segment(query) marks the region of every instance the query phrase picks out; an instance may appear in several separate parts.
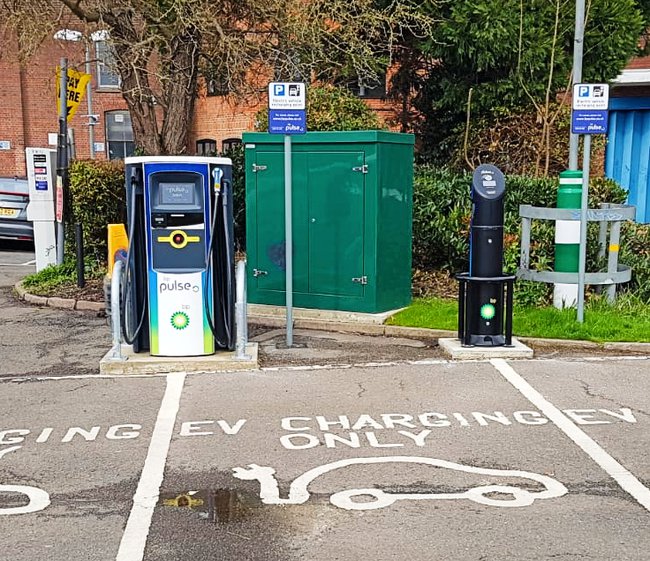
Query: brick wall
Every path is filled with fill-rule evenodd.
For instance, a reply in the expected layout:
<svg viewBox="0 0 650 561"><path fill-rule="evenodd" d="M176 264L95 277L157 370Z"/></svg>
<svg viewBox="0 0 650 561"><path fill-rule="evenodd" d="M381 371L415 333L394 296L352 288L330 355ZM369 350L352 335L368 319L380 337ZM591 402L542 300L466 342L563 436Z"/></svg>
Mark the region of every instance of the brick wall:
<svg viewBox="0 0 650 561"><path fill-rule="evenodd" d="M52 40L41 49L28 63L21 67L17 62L14 53L6 52L0 60L0 141L8 140L11 144L10 150L0 150L0 176L26 176L25 147L48 147L48 133L58 133L58 120L56 100L56 68L62 57L67 57L69 66L84 72L84 48L82 43L65 42ZM105 127L104 112L115 109L125 109L126 105L119 91L98 91L93 77L92 88L93 113L101 115L99 122L94 128L95 142L105 142ZM77 158L88 158L90 154L87 120L87 101L85 95L75 115L68 125L74 132ZM97 158L106 159L106 152L97 154ZM91 73L97 74L94 64Z"/></svg>

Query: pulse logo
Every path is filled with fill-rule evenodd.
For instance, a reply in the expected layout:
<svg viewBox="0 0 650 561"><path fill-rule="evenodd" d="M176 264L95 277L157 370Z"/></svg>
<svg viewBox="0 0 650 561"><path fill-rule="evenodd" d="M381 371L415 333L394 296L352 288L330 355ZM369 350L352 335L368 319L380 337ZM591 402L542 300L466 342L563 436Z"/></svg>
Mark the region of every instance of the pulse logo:
<svg viewBox="0 0 650 561"><path fill-rule="evenodd" d="M199 291L199 286L193 284L189 282L179 282L177 279L172 281L164 281L160 283L159 288L159 293L168 292L184 292L191 291L195 293Z"/></svg>

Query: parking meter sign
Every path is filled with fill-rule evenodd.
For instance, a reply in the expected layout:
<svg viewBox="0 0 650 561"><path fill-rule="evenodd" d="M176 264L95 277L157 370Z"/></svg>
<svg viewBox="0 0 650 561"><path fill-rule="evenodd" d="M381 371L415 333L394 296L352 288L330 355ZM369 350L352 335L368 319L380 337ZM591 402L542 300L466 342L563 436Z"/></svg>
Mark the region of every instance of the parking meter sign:
<svg viewBox="0 0 650 561"><path fill-rule="evenodd" d="M572 106L571 131L574 134L606 134L608 130L608 116L609 84L575 84L573 90Z"/></svg>
<svg viewBox="0 0 650 561"><path fill-rule="evenodd" d="M292 82L273 82L268 85L269 107L270 110L305 110L306 106L306 86L304 83Z"/></svg>

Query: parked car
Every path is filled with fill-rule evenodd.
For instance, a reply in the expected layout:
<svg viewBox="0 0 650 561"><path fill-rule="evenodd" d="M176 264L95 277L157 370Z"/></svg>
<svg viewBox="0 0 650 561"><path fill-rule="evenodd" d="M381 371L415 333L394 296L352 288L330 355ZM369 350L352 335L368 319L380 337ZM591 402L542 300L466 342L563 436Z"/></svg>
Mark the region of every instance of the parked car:
<svg viewBox="0 0 650 561"><path fill-rule="evenodd" d="M0 238L26 240L33 240L33 228L32 223L27 220L27 207L29 200L28 182L24 179L10 178L0 178Z"/></svg>

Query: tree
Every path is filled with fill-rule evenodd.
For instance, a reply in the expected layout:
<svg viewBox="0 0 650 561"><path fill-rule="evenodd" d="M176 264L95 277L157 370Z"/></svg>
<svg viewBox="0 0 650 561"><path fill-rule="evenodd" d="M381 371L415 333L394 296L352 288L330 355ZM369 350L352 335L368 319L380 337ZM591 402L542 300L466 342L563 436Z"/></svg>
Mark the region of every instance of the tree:
<svg viewBox="0 0 650 561"><path fill-rule="evenodd" d="M462 141L469 106L471 118L494 120L518 112L533 111L541 124L540 146L545 147L555 113L551 108L559 92L565 91L571 79L575 8L573 0L446 0L434 5L426 5L427 13L439 22L429 40L416 42L415 49L426 58L425 72L420 71L414 103L424 118L418 131L434 159L445 162ZM583 80L587 82L607 82L616 76L636 52L639 39L647 25L648 1L636 2L632 0L587 0L587 17L584 50Z"/></svg>
<svg viewBox="0 0 650 561"><path fill-rule="evenodd" d="M307 130L312 131L345 131L358 130L385 129L386 125L380 118L367 104L346 89L328 85L307 88ZM256 113L256 129L260 131L268 131L268 112L265 108Z"/></svg>
<svg viewBox="0 0 650 561"><path fill-rule="evenodd" d="M18 37L21 51L27 57L48 36L61 27L84 27L84 31L107 30L115 57L115 69L120 75L123 95L131 114L136 144L147 154L179 154L186 150L188 126L192 119L199 86L199 77L217 78L228 91L238 96L263 91L270 78L287 80L331 78L338 72L349 72L351 68L361 77L375 78L380 64L376 56L377 45L390 54L393 42L407 30L420 36L430 32L431 20L427 15L397 0L384 7L376 7L371 0L43 0L39 3L4 0L0 4L0 17Z"/></svg>

